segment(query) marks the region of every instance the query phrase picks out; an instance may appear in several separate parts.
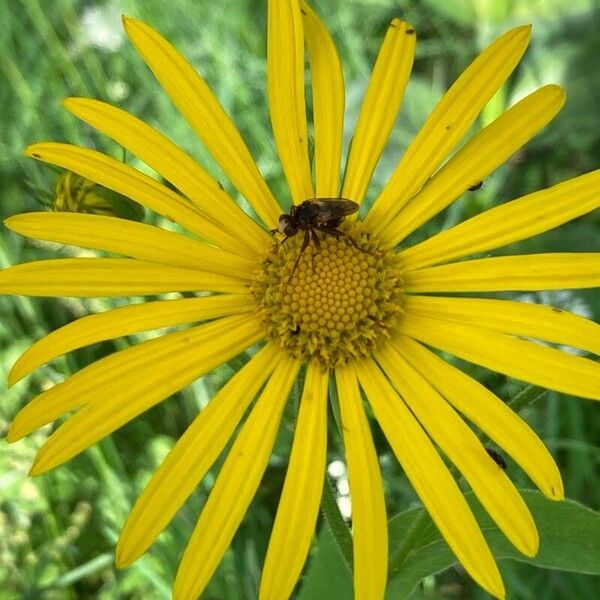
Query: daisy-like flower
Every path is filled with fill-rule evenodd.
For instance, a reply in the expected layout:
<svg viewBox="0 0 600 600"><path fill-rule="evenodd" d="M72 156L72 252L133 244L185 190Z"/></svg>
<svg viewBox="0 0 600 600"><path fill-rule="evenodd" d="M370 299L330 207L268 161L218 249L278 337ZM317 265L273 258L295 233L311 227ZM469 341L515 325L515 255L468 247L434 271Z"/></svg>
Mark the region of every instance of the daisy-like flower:
<svg viewBox="0 0 600 600"><path fill-rule="evenodd" d="M108 216L113 216L142 221L144 216L144 210L142 206L132 202L127 198L103 187L88 179L70 171L66 171L57 177L54 194L46 204L51 211L84 213Z"/></svg>
<svg viewBox="0 0 600 600"><path fill-rule="evenodd" d="M288 394L302 367L306 372L289 464L259 586L261 598L278 600L290 596L305 562L317 519L326 460L327 401L330 378L337 386L353 513L355 598L383 598L387 572L387 520L379 468L363 402L363 394L406 475L459 561L480 585L498 598L505 595L502 580L485 538L441 454L454 463L500 529L523 554L533 556L539 548L535 522L516 488L485 450L466 419L512 456L548 498L563 498L562 480L551 456L535 433L494 394L439 356L432 348L527 382L587 398L600 399L600 365L536 340L600 352L600 327L589 320L553 307L458 295L467 292L585 288L600 285L600 253L529 254L465 259L552 229L599 206L600 170L503 204L408 248L402 241L502 163L554 117L564 102L564 91L552 84L531 93L453 152L481 110L514 69L528 44L530 27L517 27L498 38L473 61L436 106L364 219L347 217L338 234L318 233L302 254L303 232L284 243L267 230L276 229L282 210L264 181L239 133L203 80L166 40L142 22L125 18L125 31L161 84L256 215L248 216L194 160L161 134L124 111L94 99L70 98L65 108L117 142L172 183L182 196L140 172L93 150L60 143L34 144L28 155L69 170L128 197L178 224L187 234L108 216L61 213L26 214L9 218L6 226L22 235L119 254L125 258L75 258L39 261L10 267L0 273L0 292L36 296L120 296L202 291L203 296L135 304L80 318L33 344L15 364L9 376L11 385L44 363L84 345L155 328L189 324L194 326L137 344L91 364L35 398L16 417L7 436L12 442L76 408L40 449L30 473L40 474L62 463L202 375L258 343L263 344L199 414L153 476L130 513L116 548L118 566L128 566L146 551L210 468L242 422L185 550L174 585L175 599L196 598L204 589L243 518L269 460ZM395 18L387 31L364 98L340 190L344 92L340 62L328 32L305 2L270 0L268 23L268 89L274 137L294 205L316 198L344 198L360 205L394 122L411 69L416 37L413 27ZM311 69L314 122L314 165L309 161L304 82L305 47Z"/></svg>
<svg viewBox="0 0 600 600"><path fill-rule="evenodd" d="M60 175L57 179L55 187L55 196L54 200L50 206L51 210L59 212L75 212L114 216L114 211L110 202L97 192L100 187L94 182L78 175L72 172L66 171Z"/></svg>

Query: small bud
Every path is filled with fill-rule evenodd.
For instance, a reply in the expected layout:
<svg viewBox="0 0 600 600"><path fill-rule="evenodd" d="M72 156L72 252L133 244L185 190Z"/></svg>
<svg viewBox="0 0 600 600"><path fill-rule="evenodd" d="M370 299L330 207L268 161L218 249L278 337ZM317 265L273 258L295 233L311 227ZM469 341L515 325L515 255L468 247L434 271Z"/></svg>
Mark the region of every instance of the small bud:
<svg viewBox="0 0 600 600"><path fill-rule="evenodd" d="M61 173L56 181L54 198L49 205L50 211L63 212L73 212L117 217L137 221L144 221L144 211L143 207L127 198L92 181L70 171Z"/></svg>

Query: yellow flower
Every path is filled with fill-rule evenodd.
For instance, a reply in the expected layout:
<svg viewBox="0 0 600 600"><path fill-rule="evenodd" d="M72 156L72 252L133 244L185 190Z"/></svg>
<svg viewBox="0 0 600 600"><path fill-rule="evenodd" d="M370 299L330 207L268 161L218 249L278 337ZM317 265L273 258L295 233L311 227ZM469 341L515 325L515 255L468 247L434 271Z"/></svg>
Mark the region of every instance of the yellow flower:
<svg viewBox="0 0 600 600"><path fill-rule="evenodd" d="M505 33L480 54L440 100L364 219L346 218L339 233L320 232L301 254L302 231L284 244L266 230L276 228L282 211L260 174L237 130L203 80L167 41L142 22L125 19L127 34L169 95L258 218L248 216L194 160L151 127L119 109L95 100L74 98L65 101L66 108L148 164L185 195L186 199L141 172L95 151L61 143L39 143L27 149L30 156L60 166L130 198L180 225L189 235L108 216L61 213L26 214L9 218L6 226L23 235L120 254L127 258L80 258L38 261L0 271L1 293L50 296L117 296L206 291L211 295L136 304L85 317L42 338L21 356L8 376L11 384L53 358L88 344L154 328L196 323L192 327L143 342L95 362L35 398L16 416L8 435L14 441L75 408L77 412L53 433L38 454L31 471L35 475L59 465L179 389L258 342L263 345L212 399L171 451L138 500L117 544L117 564L128 566L150 546L216 460L250 407L188 543L174 585L174 598L196 598L205 587L242 520L267 465L290 388L304 364L306 372L288 470L263 569L260 598L277 600L290 596L305 562L318 514L326 457L326 407L330 375L337 385L353 512L355 598L383 599L387 570L387 524L379 467L361 396L361 389L406 474L461 564L483 588L503 598L503 583L490 549L440 451L458 468L499 527L521 552L532 557L539 547L535 524L517 489L489 455L463 417L505 449L549 498L563 498L561 478L553 459L533 431L495 395L430 350L429 346L521 380L579 396L600 399L600 365L535 340L600 352L600 328L591 321L552 307L456 295L461 293L594 287L600 285L600 253L561 253L464 259L549 230L599 206L600 170L501 205L413 246L401 247L407 236L496 168L553 118L565 101L562 89L549 84L526 97L452 153L483 107L512 72L528 44L530 29L522 26ZM317 198L344 198L360 205L399 108L411 68L416 36L409 24L394 19L387 31L368 86L349 153L343 187L339 188L344 99L341 65L328 32L305 2L270 0L268 27L268 92L275 140L294 204ZM309 164L304 89L304 45L310 62L314 113L314 165Z"/></svg>
<svg viewBox="0 0 600 600"><path fill-rule="evenodd" d="M114 211L108 201L96 192L100 187L94 182L78 175L72 172L66 171L60 175L57 179L55 187L55 197L50 209L57 212L74 212L105 215L114 215Z"/></svg>
<svg viewBox="0 0 600 600"><path fill-rule="evenodd" d="M86 178L69 171L65 171L59 175L56 181L54 195L47 205L51 211L62 212L71 212L120 217L139 221L143 220L144 210L140 205L132 202L127 198L103 187Z"/></svg>

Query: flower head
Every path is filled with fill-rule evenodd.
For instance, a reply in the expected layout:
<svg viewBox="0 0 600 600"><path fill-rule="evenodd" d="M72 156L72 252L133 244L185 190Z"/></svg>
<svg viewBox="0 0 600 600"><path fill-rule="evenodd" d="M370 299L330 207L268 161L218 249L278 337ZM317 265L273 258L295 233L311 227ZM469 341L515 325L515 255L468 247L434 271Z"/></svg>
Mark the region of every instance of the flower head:
<svg viewBox="0 0 600 600"><path fill-rule="evenodd" d="M143 220L144 210L142 206L132 202L127 198L103 187L88 179L70 171L65 171L59 175L56 181L54 196L48 204L50 210L57 212L71 212L119 217L139 221Z"/></svg>
<svg viewBox="0 0 600 600"><path fill-rule="evenodd" d="M378 160L390 134L412 66L416 35L412 26L395 18L386 33L362 105L340 188L344 97L342 73L333 42L317 15L303 2L270 0L268 30L268 90L274 136L294 206L313 210L286 241L275 230L283 211L260 174L242 138L201 77L163 37L142 22L125 18L126 33L193 129L258 217L253 220L191 157L151 127L122 110L99 101L72 97L64 106L159 172L180 194L131 167L93 150L60 143L38 143L28 149L29 156L61 167L127 197L179 225L182 233L98 214L36 213L10 217L6 226L23 235L115 253L124 258L71 258L27 263L0 271L2 293L86 297L202 292L201 296L150 301L84 317L40 339L20 357L8 377L12 384L46 362L87 344L160 327L191 325L109 355L40 394L16 416L8 435L14 441L75 408L77 412L53 433L38 454L31 471L35 475L59 465L205 373L260 342L260 347L202 410L156 472L135 505L117 544L117 564L128 566L149 547L210 468L243 421L192 534L175 580L175 598L196 598L205 587L244 516L268 462L289 392L302 367L306 372L288 470L265 561L260 598L287 598L292 592L305 562L316 522L325 471L328 385L331 378L337 388L353 510L354 580L356 598L383 598L387 573L387 521L379 468L362 398L363 393L408 478L460 562L480 585L497 597L504 596L502 580L487 543L441 453L454 463L500 528L523 554L534 555L539 544L535 524L520 494L465 421L470 421L514 458L548 498L563 498L561 479L553 459L535 433L495 395L430 349L435 348L518 379L583 397L600 399L600 366L595 362L531 340L569 345L599 354L600 327L592 322L555 308L457 293L594 287L600 284L600 253L535 254L464 259L552 229L600 205L600 170L498 206L413 246L403 244L406 237L483 179L549 122L562 106L565 93L555 85L542 86L455 150L483 107L513 71L528 44L530 29L522 26L505 33L481 53L442 97L364 218L341 209L349 202L361 205ZM304 81L304 48L311 68L314 122L314 164L309 160Z"/></svg>

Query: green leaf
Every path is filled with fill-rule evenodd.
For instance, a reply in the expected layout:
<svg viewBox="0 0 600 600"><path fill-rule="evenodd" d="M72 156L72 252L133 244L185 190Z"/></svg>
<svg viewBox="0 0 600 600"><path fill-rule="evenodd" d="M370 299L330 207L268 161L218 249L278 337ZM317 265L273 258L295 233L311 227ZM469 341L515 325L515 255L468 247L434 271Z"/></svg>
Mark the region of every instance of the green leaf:
<svg viewBox="0 0 600 600"><path fill-rule="evenodd" d="M482 529L496 559L511 559L541 567L595 575L600 575L600 514L576 502L569 500L558 502L547 499L537 491L520 490L534 517L540 536L540 550L536 557L530 558L521 555L510 543L491 520L471 491L465 495ZM422 579L430 575L438 573L456 564L456 559L427 515L420 529L420 534L414 538L414 545L396 576L391 578L386 597L396 600L408 598ZM345 565L339 549L327 527L322 527L297 600L323 600L352 598L352 576ZM415 520L422 517L424 509L420 507L404 511L389 521L390 557L395 555Z"/></svg>
<svg viewBox="0 0 600 600"><path fill-rule="evenodd" d="M142 206L119 193L99 185L96 185L94 189L95 193L102 197L111 204L115 213L115 216L122 218L139 222L143 222L145 215L145 211Z"/></svg>
<svg viewBox="0 0 600 600"><path fill-rule="evenodd" d="M591 574L600 574L600 514L582 505L570 500L558 502L547 499L537 491L521 490L522 494L536 522L540 537L540 550L535 557L529 558L520 554L493 523L471 492L465 495L481 527L496 559L512 559L542 567ZM396 599L406 598L425 576L442 571L456 563L456 559L429 519L428 525L412 551L408 556L396 578L392 580L388 588L388 597ZM403 512L390 521L390 555L399 546L412 522L422 514L423 507Z"/></svg>
<svg viewBox="0 0 600 600"><path fill-rule="evenodd" d="M337 600L349 599L353 597L352 588L352 575L349 570L329 527L324 524L321 528L316 545L309 559L308 568L302 582L300 593L296 596L297 600L329 600L333 598Z"/></svg>

